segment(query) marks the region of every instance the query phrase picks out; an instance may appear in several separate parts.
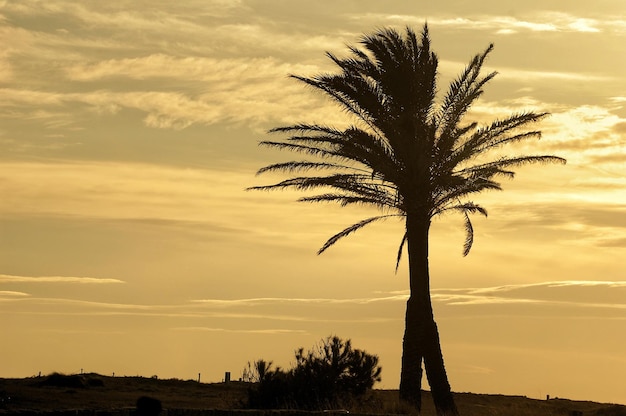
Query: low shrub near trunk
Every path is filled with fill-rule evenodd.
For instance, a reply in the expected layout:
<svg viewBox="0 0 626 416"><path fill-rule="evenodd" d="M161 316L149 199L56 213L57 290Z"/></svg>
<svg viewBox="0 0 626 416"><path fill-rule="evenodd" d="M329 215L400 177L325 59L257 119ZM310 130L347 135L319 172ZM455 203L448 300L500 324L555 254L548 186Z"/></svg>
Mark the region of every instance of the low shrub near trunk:
<svg viewBox="0 0 626 416"><path fill-rule="evenodd" d="M332 336L325 339L306 353L302 347L295 352L295 364L292 369L284 370L279 367L272 369L272 362L261 360L249 364L244 371L244 380L254 382L248 393L248 408L282 408L312 410L337 409L345 406L372 389L375 383L380 381L381 368L378 364L378 357L361 350L352 348L351 341Z"/></svg>

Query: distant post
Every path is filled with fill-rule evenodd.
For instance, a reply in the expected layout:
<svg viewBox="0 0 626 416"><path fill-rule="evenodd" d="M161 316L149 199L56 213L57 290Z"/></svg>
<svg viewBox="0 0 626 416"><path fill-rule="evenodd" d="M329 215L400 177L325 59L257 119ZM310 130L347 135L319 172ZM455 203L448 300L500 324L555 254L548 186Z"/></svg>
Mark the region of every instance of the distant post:
<svg viewBox="0 0 626 416"><path fill-rule="evenodd" d="M224 380L227 385L230 382L231 374L230 372L225 372L225 375Z"/></svg>
<svg viewBox="0 0 626 416"><path fill-rule="evenodd" d="M201 377L201 373L198 373L198 383L200 383Z"/></svg>

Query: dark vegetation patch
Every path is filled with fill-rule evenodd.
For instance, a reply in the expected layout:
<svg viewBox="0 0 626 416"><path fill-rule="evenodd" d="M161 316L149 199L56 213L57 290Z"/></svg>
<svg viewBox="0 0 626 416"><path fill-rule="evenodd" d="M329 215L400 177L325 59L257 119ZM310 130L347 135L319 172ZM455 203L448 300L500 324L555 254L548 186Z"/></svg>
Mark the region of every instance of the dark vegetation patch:
<svg viewBox="0 0 626 416"><path fill-rule="evenodd" d="M101 376L94 374L83 375L83 374L77 375L79 374L66 375L58 373L52 373L46 377L41 383L42 386L62 387L71 388L77 388L82 389L92 387L103 387L104 383Z"/></svg>
<svg viewBox="0 0 626 416"><path fill-rule="evenodd" d="M161 380L155 378L137 377L113 377L95 374L87 374L58 377L52 375L19 379L0 379L0 415L28 411L36 411L40 412L85 409L134 409L140 396L154 397L161 401L164 409L240 409L246 398L247 384L235 382L227 384L223 383L213 384L200 383L190 380L169 379Z"/></svg>
<svg viewBox="0 0 626 416"><path fill-rule="evenodd" d="M290 369L272 368L272 363L261 359L253 363L248 363L248 368L244 370L244 380L254 382L248 393L248 407L254 409L336 410L352 407L357 403L364 404L375 383L381 381L381 368L378 364L378 357L352 347L351 340L343 340L336 336L329 336L306 353L302 347L295 352L295 365Z"/></svg>
<svg viewBox="0 0 626 416"><path fill-rule="evenodd" d="M229 410L228 416L260 416L252 410L236 411L245 407L249 388L254 387L253 383L237 382L208 384L175 379L165 380L141 377L110 377L94 374L87 377L98 377L104 384L96 388L73 388L42 385L46 377L38 377L18 379L0 379L0 416L36 414L43 416L45 412L86 409L110 411L135 408L138 398L146 395L158 399L170 415L199 415L198 409L216 409ZM465 393L456 393L455 397L461 416L571 416L579 412L584 416L626 416L626 406L564 399L539 400L518 396L492 395ZM411 414L411 409L398 402L398 390L372 390L347 409L351 415L378 414ZM422 416L435 416L434 407L429 393L425 391ZM288 411L268 411L267 416L289 415ZM328 412L324 415L338 416L336 412ZM160 416L167 416L164 411Z"/></svg>

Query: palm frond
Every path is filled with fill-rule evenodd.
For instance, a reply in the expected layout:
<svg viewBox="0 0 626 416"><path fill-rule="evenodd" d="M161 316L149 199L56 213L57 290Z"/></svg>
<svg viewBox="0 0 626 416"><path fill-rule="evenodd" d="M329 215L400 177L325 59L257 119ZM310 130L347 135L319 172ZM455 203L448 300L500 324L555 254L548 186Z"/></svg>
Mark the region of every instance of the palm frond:
<svg viewBox="0 0 626 416"><path fill-rule="evenodd" d="M444 208L442 211L448 211L452 210L461 212L464 218L465 238L463 249L463 256L467 256L472 248L474 240L474 229L469 214L479 213L487 217L487 211L482 207L472 202L463 202L465 203L458 202L458 203Z"/></svg>
<svg viewBox="0 0 626 416"><path fill-rule="evenodd" d="M458 202L458 199L456 203L450 203L444 206L440 207L438 213L443 213L447 211L455 211L463 213L473 214L478 213L486 217L488 216L487 210L483 207L472 202Z"/></svg>
<svg viewBox="0 0 626 416"><path fill-rule="evenodd" d="M475 56L458 78L451 83L448 91L433 122L439 133L438 147L445 153L452 149L458 136L453 133L464 115L477 98L481 96L484 85L494 78L497 73L493 71L480 79L479 76L484 62L489 53L493 50L493 43L483 53Z"/></svg>
<svg viewBox="0 0 626 416"><path fill-rule="evenodd" d="M298 202L334 202L338 203L342 206L345 206L355 204L359 204L375 206L381 208L397 208L397 201L389 196L388 194L383 193L374 195L340 194L327 193L319 195L298 198Z"/></svg>
<svg viewBox="0 0 626 416"><path fill-rule="evenodd" d="M469 216L466 211L463 212L464 218L464 224L466 233L466 237L463 248L463 256L467 256L469 253L473 244L474 238L474 230Z"/></svg>
<svg viewBox="0 0 626 416"><path fill-rule="evenodd" d="M532 131L528 131L521 133L510 135L499 134L498 136L479 146L476 146L475 149L474 154L479 154L484 153L489 150L501 147L506 144L510 144L521 141L529 139L540 139L542 134L541 131L534 130Z"/></svg>
<svg viewBox="0 0 626 416"><path fill-rule="evenodd" d="M495 120L488 126L476 130L472 136L452 150L448 163L455 166L462 162L470 159L476 155L484 153L489 150L503 145L531 138L536 138L540 137L540 132L536 131L532 131L509 135L508 134L529 124L534 123L546 117L548 113L539 113L528 112L522 113L514 114L502 120Z"/></svg>
<svg viewBox="0 0 626 416"><path fill-rule="evenodd" d="M323 187L332 187L348 191L355 189L357 193L359 189L365 190L366 188L374 193L379 187L375 184L367 184L371 176L359 174L346 174L338 173L325 176L305 176L290 178L272 185L260 186L249 188L255 190L283 189L290 188L298 190L306 190Z"/></svg>
<svg viewBox="0 0 626 416"><path fill-rule="evenodd" d="M270 141L263 141L259 142L260 147L261 146L276 148L280 150L287 150L292 151L298 153L302 153L322 158L334 158L345 159L342 155L336 151L329 149L324 148L320 146L298 144L296 143L282 142Z"/></svg>
<svg viewBox="0 0 626 416"><path fill-rule="evenodd" d="M360 119L368 125L374 125L374 120L382 114L383 110L378 99L378 92L371 89L371 84L358 77L345 77L341 75L320 75L310 78L292 75L293 78L322 91L340 105L344 110Z"/></svg>
<svg viewBox="0 0 626 416"><path fill-rule="evenodd" d="M460 170L456 174L463 175L468 175L489 178L499 174L503 174L510 177L514 176L514 172L505 170L502 170L505 168L514 167L537 163L543 164L548 163L557 163L566 164L566 159L552 155L525 155L527 156L509 157L504 157L487 163L471 166Z"/></svg>
<svg viewBox="0 0 626 416"><path fill-rule="evenodd" d="M323 133L327 135L336 136L341 136L341 131L336 129L332 127L322 125L314 124L300 123L295 125L275 127L269 130L269 133L282 132L292 132L296 131L303 132L310 132Z"/></svg>
<svg viewBox="0 0 626 416"><path fill-rule="evenodd" d="M331 163L318 162L300 161L293 161L289 162L279 163L269 165L259 169L255 175L259 175L264 173L277 171L288 172L299 172L313 170L335 169L340 170L349 170L366 172L363 170L350 166Z"/></svg>
<svg viewBox="0 0 626 416"><path fill-rule="evenodd" d="M438 188L433 200L432 212L431 216L433 217L447 210L450 203L457 201L473 194L479 193L486 190L501 190L502 188L498 182L482 177L474 177L476 178L460 179L454 184L450 184Z"/></svg>
<svg viewBox="0 0 626 416"><path fill-rule="evenodd" d="M390 215L385 215L368 218L350 226L338 233L333 236L319 249L317 253L318 255L322 253L331 246L335 244L339 239L343 238L373 222L378 221L392 217L396 216L397 218L398 214L388 214Z"/></svg>
<svg viewBox="0 0 626 416"><path fill-rule="evenodd" d="M407 232L405 232L402 239L398 249L396 261L395 272L397 273L402 256L403 249L407 241L408 236Z"/></svg>

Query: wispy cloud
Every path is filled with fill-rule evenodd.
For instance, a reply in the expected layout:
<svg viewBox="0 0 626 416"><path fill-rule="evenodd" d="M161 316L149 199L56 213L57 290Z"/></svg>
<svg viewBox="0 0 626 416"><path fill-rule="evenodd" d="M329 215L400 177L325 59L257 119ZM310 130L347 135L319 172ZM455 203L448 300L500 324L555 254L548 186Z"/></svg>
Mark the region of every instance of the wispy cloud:
<svg viewBox="0 0 626 416"><path fill-rule="evenodd" d="M29 276L19 276L0 274L0 283L62 283L85 284L109 284L126 283L123 281L118 279L104 278L82 277L60 276L39 276L35 277Z"/></svg>
<svg viewBox="0 0 626 416"><path fill-rule="evenodd" d="M495 370L489 367L479 366L467 364L463 364L458 371L460 371L476 375L488 375L492 374L496 372Z"/></svg>
<svg viewBox="0 0 626 416"><path fill-rule="evenodd" d="M578 71L574 72L534 69L525 69L517 67L510 67L498 65L496 68L486 64L483 70L485 74L492 72L497 72L495 83L502 81L517 82L528 86L524 88L532 93L537 88L542 88L537 85L554 85L555 81L559 83L560 88L566 88L568 85L572 87L579 87L581 82L592 83L609 83L618 81L618 78L602 73L582 72ZM460 73L467 63L467 62L454 61L442 59L439 63L439 67L442 73L450 77L455 77ZM533 99L529 97L521 97L516 99L520 105L529 104L533 104ZM551 107L555 104L550 103ZM614 100L616 103L620 100Z"/></svg>
<svg viewBox="0 0 626 416"><path fill-rule="evenodd" d="M118 59L112 59L90 64L76 64L65 69L69 78L78 81L92 81L114 77L122 77L141 80L151 78L173 78L187 81L192 80L219 83L214 86L223 89L233 89L244 84L248 87L250 82L277 77L292 73L308 75L318 72L321 68L311 65L284 62L272 57L256 58L219 58L190 56L186 57L178 57L160 53L142 57Z"/></svg>
<svg viewBox="0 0 626 416"><path fill-rule="evenodd" d="M7 198L1 208L2 212L41 212L50 215L86 215L97 218L143 218L147 220L176 219L189 221L198 220L202 221L211 216L211 201L217 202L230 195L235 198L245 196L242 187L249 175L239 175L233 172L226 176L220 171L181 169L144 164L114 164L93 162L89 163L61 163L57 164L7 163L0 164L0 170L4 179L0 185L0 189ZM185 201L184 206L173 201Z"/></svg>
<svg viewBox="0 0 626 416"><path fill-rule="evenodd" d="M432 16L427 19L430 26L468 30L481 30L488 31L501 35L508 35L527 32L548 33L568 32L583 33L598 33L604 31L621 31L625 26L623 20L613 18L599 19L588 18L560 12L536 12L519 17L500 15L475 14L469 17L458 17ZM393 24L408 23L422 25L425 19L423 16L396 14L368 13L359 15L352 15L354 19L370 21L385 21Z"/></svg>
<svg viewBox="0 0 626 416"><path fill-rule="evenodd" d="M361 314L336 314L337 310L328 307L343 305L347 307L343 310L366 305L362 303L353 303L340 299L330 299L321 303L314 298L311 303L306 300L281 298L268 298L259 303L255 300L243 300L243 302L216 299L208 302L191 301L186 303L172 304L141 304L102 302L63 298L52 298L11 295L3 296L0 291L0 300L10 305L12 314L58 316L93 316L116 317L170 318L185 321L201 319L215 319L231 321L246 321L289 322L293 323L378 324L396 321L396 319L383 316L365 316ZM228 311L224 311L224 305L229 305ZM304 308L293 308L297 305L304 306ZM284 307L292 306L288 311Z"/></svg>
<svg viewBox="0 0 626 416"><path fill-rule="evenodd" d="M231 333L254 334L276 335L283 334L308 334L309 332L304 330L282 329L230 329L224 328L202 327L178 327L171 329L177 331L200 332L216 332Z"/></svg>
<svg viewBox="0 0 626 416"><path fill-rule="evenodd" d="M188 19L181 19L163 9L141 10L142 11L129 9L125 10L93 4L85 4L66 1L43 2L36 0L27 0L19 3L8 2L3 7L5 12L25 16L56 16L72 20L76 19L94 26L112 28L116 27L125 29L134 28L142 30L153 31L165 30L167 27L180 29L184 28L190 31L195 25Z"/></svg>
<svg viewBox="0 0 626 416"><path fill-rule="evenodd" d="M270 22L264 22L259 13L241 2L203 2L200 14L195 5L175 3L152 7L147 3L143 6L136 2L130 7L95 3L87 4L65 1L43 2L26 0L23 5L7 4L3 10L18 22L25 16L32 16L43 21L50 19L55 22L64 19L68 28L54 30L43 24L35 30L18 27L8 27L6 38L21 40L17 45L11 42L12 50L38 62L43 56L57 62L60 69L75 62L93 62L92 58L101 54L92 55L93 50L120 53L125 56L135 56L158 51L167 51L173 54L230 55L241 56L247 53L258 56L272 56L290 51L301 54L304 49L324 50L342 45L341 40L331 34L293 33L287 37ZM82 33L88 33L88 36L76 36L76 31L70 30L75 26L81 26ZM168 42L161 42L163 32L167 34ZM132 43L126 41L130 38L134 39ZM145 35L137 36L138 31ZM50 53L51 45L55 51Z"/></svg>
<svg viewBox="0 0 626 416"><path fill-rule="evenodd" d="M582 308L598 308L603 309L626 310L626 281L598 281L570 280L568 281L554 281L525 284L517 284L480 288L473 288L441 289L433 290L433 300L455 306L486 305L520 304L554 306L564 306Z"/></svg>
<svg viewBox="0 0 626 416"><path fill-rule="evenodd" d="M0 297L18 298L30 296L28 293L16 291L0 291Z"/></svg>
<svg viewBox="0 0 626 416"><path fill-rule="evenodd" d="M523 149L536 152L537 146L542 149L556 152L567 159L569 163L576 165L581 164L587 164L593 158L624 154L626 150L623 139L623 130L626 120L612 107L588 104L575 106L561 104L553 102L543 102L531 97L526 96L513 99L494 101L479 101L472 108L471 115L475 120L488 122L494 118L518 112L522 109L526 111L550 111L550 116L539 125L544 139L538 144L532 143ZM605 163L612 163L609 158Z"/></svg>
<svg viewBox="0 0 626 416"><path fill-rule="evenodd" d="M545 287L548 288L573 287L596 287L619 288L626 287L626 281L596 281L572 280L567 281L561 281L521 284L507 285L485 288L472 289L472 293L510 292L521 289Z"/></svg>
<svg viewBox="0 0 626 416"><path fill-rule="evenodd" d="M123 335L129 333L124 331L111 331L95 329L80 330L78 329L69 329L47 328L39 329L36 332L57 334L72 335L91 335L95 334L102 335Z"/></svg>
<svg viewBox="0 0 626 416"><path fill-rule="evenodd" d="M474 288L433 289L432 294L433 301L451 305L492 305L517 304L559 306L572 306L590 308L601 308L626 309L626 302L620 300L620 294L626 293L626 281L609 281L569 280L567 281L554 281L526 284L516 284L490 287ZM276 305L364 305L381 302L405 302L409 295L407 291L399 291L387 296L352 299L265 298L234 299L230 300L216 299L195 300L192 302L220 308L227 307L231 308Z"/></svg>
<svg viewBox="0 0 626 416"><path fill-rule="evenodd" d="M436 293L432 295L433 300L441 302L450 305L491 305L514 304L526 304L541 303L545 302L535 299L528 299L510 298L493 296L469 294L451 293L446 294L442 293Z"/></svg>
<svg viewBox="0 0 626 416"><path fill-rule="evenodd" d="M37 215L70 217L104 221L123 221L139 225L169 226L186 233L203 233L204 238L218 238L224 241L235 238L254 239L259 235L276 235L280 227L275 224L269 226L266 211L249 208L262 200L263 208L277 212L308 209L286 205L285 200L293 201L296 197L288 193L265 196L243 191L246 184L252 185L254 178L252 170L239 172L232 170L226 174L220 169L199 169L181 168L138 163L104 163L100 162L34 163L0 163L0 193L4 198L0 213L12 216ZM350 220L352 213L344 210L331 217L318 210L311 210L311 219L340 227ZM305 239L311 237L305 229L302 233L283 237L289 239Z"/></svg>
<svg viewBox="0 0 626 416"><path fill-rule="evenodd" d="M547 22L524 20L506 16L478 16L474 18L433 19L432 24L436 25L466 29L493 30L500 34L507 34L514 33L521 30L535 32L555 32L559 30L559 26L552 22Z"/></svg>
<svg viewBox="0 0 626 416"><path fill-rule="evenodd" d="M362 306L378 303L403 303L409 298L409 291L397 291L387 296L379 296L363 298L295 298L281 297L230 299L202 299L180 304L130 304L99 302L72 299L50 298L33 298L22 292L2 291L0 294L36 304L47 305L65 305L89 308L95 313L134 314L164 314L168 316L239 318L243 319L266 318L297 321L311 319L301 316L267 313L267 307L276 307L278 311L289 305L327 308L329 306ZM620 296L626 292L626 281L566 280L524 284L515 284L489 287L467 288L433 289L432 296L434 301L451 305L504 304L516 304L576 305L586 307L602 307L626 309L626 302ZM42 278L24 278L12 276L0 275L0 282L32 282ZM81 278L59 279L54 277L43 281L56 282L75 282ZM235 310L227 313L219 312L225 308ZM89 280L79 283L94 283ZM255 307L262 308L254 312ZM115 282L121 282L111 278Z"/></svg>
<svg viewBox="0 0 626 416"><path fill-rule="evenodd" d="M513 79L528 82L533 82L538 80L545 81L576 82L609 82L617 80L613 77L588 73L570 72L544 71L532 70L524 70L504 67L500 67L496 69L499 74L497 78L507 80ZM486 71L495 69L487 67Z"/></svg>
<svg viewBox="0 0 626 416"><path fill-rule="evenodd" d="M220 307L243 306L251 306L271 304L348 304L363 305L373 303L395 301L406 301L408 296L403 293L398 295L379 297L342 299L324 298L259 298L237 299L226 300L220 299L202 299L192 301L195 302Z"/></svg>
<svg viewBox="0 0 626 416"><path fill-rule="evenodd" d="M25 119L34 119L45 113L47 121L56 116L61 119L61 125L48 125L48 128L73 124L66 120L68 114L62 109L63 105L74 106L75 113L85 115L87 110L95 114L115 114L124 109L138 110L145 114L143 121L146 126L155 128L176 129L183 129L195 123L209 125L224 121L235 122L247 122L254 126L273 118L279 118L283 122L293 121L307 112L311 118L325 118L338 123L345 122L345 116L333 110L333 107L321 105L321 97L314 94L306 94L299 83L287 78L288 72L277 68L271 77L262 81L251 82L244 88L240 81L235 81L229 76L213 83L207 84L201 92L161 91L153 89L146 91L125 91L97 90L81 93L48 92L10 88L0 89L0 94L4 99L0 106L9 109L3 116L4 118Z"/></svg>
<svg viewBox="0 0 626 416"><path fill-rule="evenodd" d="M60 313L73 312L80 308L84 311L100 312L109 310L126 311L163 311L180 309L182 305L161 305L139 304L123 303L103 302L66 298L44 297L30 297L28 298L20 299L21 303L40 306L48 306L52 308L57 307L74 307L74 310L66 309L54 309Z"/></svg>

